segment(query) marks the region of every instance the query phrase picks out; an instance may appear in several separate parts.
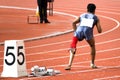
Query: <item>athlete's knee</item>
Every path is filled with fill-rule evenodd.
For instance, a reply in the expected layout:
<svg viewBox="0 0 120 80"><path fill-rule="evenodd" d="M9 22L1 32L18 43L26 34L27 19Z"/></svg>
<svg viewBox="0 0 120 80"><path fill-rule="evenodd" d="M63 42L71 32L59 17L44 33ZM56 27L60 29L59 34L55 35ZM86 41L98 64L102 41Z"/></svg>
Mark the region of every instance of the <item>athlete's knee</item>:
<svg viewBox="0 0 120 80"><path fill-rule="evenodd" d="M90 46L91 47L95 47L95 42L93 41L88 41L88 42Z"/></svg>
<svg viewBox="0 0 120 80"><path fill-rule="evenodd" d="M92 39L88 40L87 41L90 46L91 47L95 47L95 41L93 37Z"/></svg>
<svg viewBox="0 0 120 80"><path fill-rule="evenodd" d="M76 52L76 48L70 48L70 51L69 49L70 53L75 54Z"/></svg>
<svg viewBox="0 0 120 80"><path fill-rule="evenodd" d="M90 47L95 47L95 44L90 44Z"/></svg>

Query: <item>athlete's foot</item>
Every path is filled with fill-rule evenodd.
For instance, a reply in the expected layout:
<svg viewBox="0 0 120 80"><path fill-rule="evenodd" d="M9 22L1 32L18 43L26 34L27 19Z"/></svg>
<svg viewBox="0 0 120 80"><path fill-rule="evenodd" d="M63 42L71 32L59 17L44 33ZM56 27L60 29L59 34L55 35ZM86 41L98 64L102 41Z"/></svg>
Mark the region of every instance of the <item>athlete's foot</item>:
<svg viewBox="0 0 120 80"><path fill-rule="evenodd" d="M94 64L90 64L91 68L94 69L99 68Z"/></svg>
<svg viewBox="0 0 120 80"><path fill-rule="evenodd" d="M71 66L68 66L64 69L67 70L71 70Z"/></svg>

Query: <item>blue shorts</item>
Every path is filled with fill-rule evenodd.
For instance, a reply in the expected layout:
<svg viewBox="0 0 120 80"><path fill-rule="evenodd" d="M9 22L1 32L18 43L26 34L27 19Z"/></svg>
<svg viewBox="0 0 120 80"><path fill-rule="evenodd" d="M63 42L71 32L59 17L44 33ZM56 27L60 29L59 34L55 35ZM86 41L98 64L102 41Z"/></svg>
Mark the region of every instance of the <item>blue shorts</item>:
<svg viewBox="0 0 120 80"><path fill-rule="evenodd" d="M88 27L84 26L79 26L78 28L77 26L77 30L73 33L75 34L73 35L77 37L79 41L82 41L84 39L89 40L93 38L93 28Z"/></svg>

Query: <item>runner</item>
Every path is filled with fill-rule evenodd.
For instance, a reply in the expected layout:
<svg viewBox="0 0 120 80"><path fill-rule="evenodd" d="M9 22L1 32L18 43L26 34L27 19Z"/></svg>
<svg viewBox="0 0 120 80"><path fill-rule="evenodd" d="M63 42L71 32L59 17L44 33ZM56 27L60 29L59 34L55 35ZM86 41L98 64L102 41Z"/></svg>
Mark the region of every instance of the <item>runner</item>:
<svg viewBox="0 0 120 80"><path fill-rule="evenodd" d="M69 49L70 53L69 63L68 66L64 69L66 70L70 70L71 68L71 67L75 53L76 53L76 45L78 41L82 41L84 39L87 41L90 46L91 50L91 65L90 63L91 68L96 68L98 67L94 65L96 64L94 63L96 51L95 46L95 40L93 34L93 30L94 26L96 26L99 33L103 32L102 31L99 18L95 15L95 13L96 5L92 3L91 3L87 5L87 13L84 13L79 16L81 17L79 17L74 21L72 25L74 30L74 35L72 41L70 51ZM79 23L80 23L78 27L77 24Z"/></svg>

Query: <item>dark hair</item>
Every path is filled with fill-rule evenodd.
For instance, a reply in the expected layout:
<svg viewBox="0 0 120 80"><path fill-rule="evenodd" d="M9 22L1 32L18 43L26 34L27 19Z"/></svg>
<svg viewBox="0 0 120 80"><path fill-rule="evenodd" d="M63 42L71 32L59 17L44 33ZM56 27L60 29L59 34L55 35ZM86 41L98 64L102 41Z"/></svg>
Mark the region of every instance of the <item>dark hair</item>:
<svg viewBox="0 0 120 80"><path fill-rule="evenodd" d="M95 12L96 6L95 4L91 3L89 3L87 7L87 11L92 13Z"/></svg>

